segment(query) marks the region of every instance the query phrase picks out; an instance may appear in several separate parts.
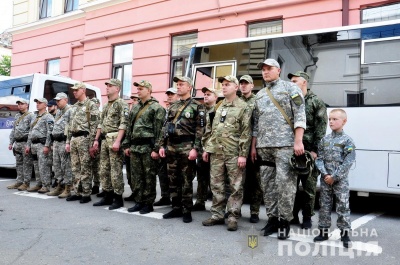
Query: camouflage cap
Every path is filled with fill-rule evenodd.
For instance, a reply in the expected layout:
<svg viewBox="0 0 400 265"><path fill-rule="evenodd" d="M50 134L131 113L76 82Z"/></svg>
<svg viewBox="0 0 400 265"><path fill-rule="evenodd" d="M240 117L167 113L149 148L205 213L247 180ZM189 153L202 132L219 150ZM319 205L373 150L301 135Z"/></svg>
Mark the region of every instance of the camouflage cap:
<svg viewBox="0 0 400 265"><path fill-rule="evenodd" d="M57 93L56 97L53 99L58 100L63 99L67 99L68 97L66 93L60 92L61 93Z"/></svg>
<svg viewBox="0 0 400 265"><path fill-rule="evenodd" d="M142 80L139 82L134 82L133 85L137 87L139 86L149 88L147 89L152 89L152 86L150 82L146 80Z"/></svg>
<svg viewBox="0 0 400 265"><path fill-rule="evenodd" d="M216 94L216 92L215 88L211 88L203 87L202 90L203 94L204 93L207 91L209 91L215 94Z"/></svg>
<svg viewBox="0 0 400 265"><path fill-rule="evenodd" d="M136 95L131 95L130 97L131 99L138 98L140 98Z"/></svg>
<svg viewBox="0 0 400 265"><path fill-rule="evenodd" d="M57 105L56 100L53 99L49 101L47 105L50 106L56 106Z"/></svg>
<svg viewBox="0 0 400 265"><path fill-rule="evenodd" d="M18 103L25 104L29 104L29 101L25 99L20 99L16 101L17 105Z"/></svg>
<svg viewBox="0 0 400 265"><path fill-rule="evenodd" d="M262 69L263 65L267 65L275 67L280 68L280 67L279 63L276 60L269 58L264 61L257 64L257 68L260 69Z"/></svg>
<svg viewBox="0 0 400 265"><path fill-rule="evenodd" d="M170 93L175 94L177 94L177 89L173 87L169 88L165 93L166 94Z"/></svg>
<svg viewBox="0 0 400 265"><path fill-rule="evenodd" d="M122 86L122 82L118 79L111 79L105 82L106 86L108 84L119 87L121 88Z"/></svg>
<svg viewBox="0 0 400 265"><path fill-rule="evenodd" d="M300 77L304 78L308 83L310 77L309 76L308 74L302 71L298 71L293 74L291 73L288 74L288 78L291 80L293 76Z"/></svg>
<svg viewBox="0 0 400 265"><path fill-rule="evenodd" d="M232 75L228 75L224 77L219 77L218 80L221 84L224 80L228 80L227 81L235 83L237 85L239 85L238 79L234 76Z"/></svg>
<svg viewBox="0 0 400 265"><path fill-rule="evenodd" d="M35 101L33 102L39 102L48 104L48 100L45 98L38 98L33 100Z"/></svg>
<svg viewBox="0 0 400 265"><path fill-rule="evenodd" d="M98 98L94 97L90 99L90 100L96 104L100 104L100 100Z"/></svg>
<svg viewBox="0 0 400 265"><path fill-rule="evenodd" d="M251 76L249 75L244 75L240 78L239 83L243 80L247 82L248 83L253 84L253 80Z"/></svg>
<svg viewBox="0 0 400 265"><path fill-rule="evenodd" d="M193 86L193 83L191 78L187 77L179 76L175 76L173 79L174 83L175 82L181 81L186 82L191 86Z"/></svg>
<svg viewBox="0 0 400 265"><path fill-rule="evenodd" d="M79 89L86 89L86 85L82 82L77 82L79 83L75 83L74 86L73 86L70 88L76 90Z"/></svg>

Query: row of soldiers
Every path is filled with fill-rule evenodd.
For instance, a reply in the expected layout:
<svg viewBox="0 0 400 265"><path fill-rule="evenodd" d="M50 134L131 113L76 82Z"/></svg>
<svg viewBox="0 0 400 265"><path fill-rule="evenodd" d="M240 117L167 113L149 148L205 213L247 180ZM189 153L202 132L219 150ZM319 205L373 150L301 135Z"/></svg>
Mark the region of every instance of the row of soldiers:
<svg viewBox="0 0 400 265"><path fill-rule="evenodd" d="M127 211L144 214L152 212L156 194L156 176L160 175L165 160L168 178L159 178L162 185L162 199L154 205L172 204L172 210L163 215L164 219L181 217L184 223L192 222L192 210L204 210L209 184L213 195L210 218L202 222L205 227L224 223L227 217L229 231L237 231L243 200L243 184L246 177L251 183L251 222L259 222L259 210L262 199L266 205L269 220L265 228L265 236L277 228L284 230L283 239L288 237L289 223L293 218L293 209L297 186L297 176L287 163L293 153L299 156L303 154L305 149L314 152L317 144L324 135L326 128L326 105L308 91L306 86L303 92L294 82L280 80L280 64L271 58L259 64L267 88L255 95L251 92L254 86L251 76L245 75L238 79L234 76L219 77L223 93L211 88L203 88L204 105L191 97L193 83L189 77L173 77L177 87L166 92L180 97L175 102L171 101L167 112L152 95L152 84L145 80L133 83L137 88L138 103L130 110L124 100L119 97L122 85L116 78L106 82L108 102L100 113L97 105L86 97L86 86L82 83L76 83L72 88L77 103L71 107L66 94L60 92L55 99L59 108L54 119L46 110L47 99L42 98L36 99L38 114L31 114L27 109L27 101L21 100L17 101L20 112L16 117L16 122L10 137L10 149L14 150L17 162L17 182L8 187L54 195L83 203L91 202L92 184L91 160L100 155L100 178L104 197L92 205L97 206L110 205L110 211L123 206L124 181L122 171L124 155L130 158L130 181L132 192L130 198L137 203ZM306 206L303 210L303 223L311 227L316 181L311 183ZM277 109L265 93L273 87L277 89L274 95L292 123L293 128ZM53 155L53 166L59 185L50 193L51 158ZM311 98L310 105L316 104L307 115L307 127L311 136L304 134L306 119L305 96ZM30 178L29 165L33 157L37 186L29 187ZM288 76L306 85L309 76L302 71ZM196 174L199 183L197 201L193 206L193 179ZM254 175L256 161L260 172ZM236 96L239 86L242 93L241 97ZM227 185L231 194L226 199ZM165 192L166 180L169 188ZM218 97L225 97L217 103Z"/></svg>

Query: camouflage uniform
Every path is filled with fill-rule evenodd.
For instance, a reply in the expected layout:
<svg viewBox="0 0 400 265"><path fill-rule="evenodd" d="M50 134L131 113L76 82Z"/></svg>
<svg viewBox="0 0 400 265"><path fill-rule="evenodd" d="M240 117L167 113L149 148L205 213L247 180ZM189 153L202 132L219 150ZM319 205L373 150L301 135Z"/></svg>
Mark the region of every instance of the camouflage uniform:
<svg viewBox="0 0 400 265"><path fill-rule="evenodd" d="M132 109L129 118L129 125L126 138L123 144L124 148L130 148L131 159L131 181L134 187L133 193L135 196L135 202L151 206L156 198L156 177L159 161L151 158L151 154L154 150L158 155L159 146L156 141L160 136L163 123L165 116L165 109L160 105L156 99L152 97L148 101L144 102L139 101ZM145 110L141 112L144 108ZM140 112L140 117L138 116Z"/></svg>
<svg viewBox="0 0 400 265"><path fill-rule="evenodd" d="M90 196L91 192L91 158L89 152L89 147L93 145L93 143L99 118L99 110L96 104L87 98L81 102L76 102L72 109L71 118L66 143L70 145L71 165L74 178L74 189L75 195Z"/></svg>
<svg viewBox="0 0 400 265"><path fill-rule="evenodd" d="M101 182L103 190L107 192L113 192L117 195L122 195L124 191L124 187L123 172L122 173L124 157L122 147L116 152L112 150L112 146L116 139L120 129L126 131L128 124L129 108L126 102L122 99L119 98L113 101L109 101L105 106L102 112L101 120L97 128L101 130L102 140L100 154L100 170Z"/></svg>
<svg viewBox="0 0 400 265"><path fill-rule="evenodd" d="M348 173L356 158L355 149L355 145L353 141L348 135L343 132L333 132L323 138L320 142L318 148L318 156L316 160L316 167L321 171L320 196L320 206L319 221L318 225L320 229L326 228L330 228L331 224L331 212L333 201L333 195L336 195L336 211L338 215L337 226L341 229L351 229L349 202L349 192ZM330 174L334 179L334 183L331 185L326 184L324 180L324 176Z"/></svg>
<svg viewBox="0 0 400 265"><path fill-rule="evenodd" d="M67 185L72 185L72 174L70 153L66 152L65 148L66 142L66 136L68 129L68 124L70 120L72 111L71 110L71 106L67 105L62 109L58 109L56 113L53 131L52 130L53 148L53 165L55 176L59 184L63 179L63 183Z"/></svg>
<svg viewBox="0 0 400 265"><path fill-rule="evenodd" d="M320 99L308 88L305 98L306 124L306 129L303 136L304 149L308 151L318 153L318 144L325 135L327 126L327 111L325 103ZM310 217L314 215L314 209L317 180L319 173L318 169L314 167L310 175L298 175L297 186L299 186L300 181L302 182L303 192L298 191L297 190L293 213L297 214L301 208L303 210L303 217Z"/></svg>
<svg viewBox="0 0 400 265"><path fill-rule="evenodd" d="M212 218L219 220L224 219L224 212L226 207L230 214L229 219L238 219L243 200L243 177L244 169L238 168L238 157L248 157L251 139L251 112L245 102L239 98L235 98L232 102L227 102L225 98L216 112L212 125L207 120L206 131L202 139L204 146L204 152L210 153L210 159L211 169L210 173L211 177L210 183L213 196L213 203L211 208ZM231 192L226 205L225 196L225 168L228 176Z"/></svg>
<svg viewBox="0 0 400 265"><path fill-rule="evenodd" d="M53 116L46 111L42 115L37 114L34 120L32 120L27 145L31 150L35 172L36 182L36 186L42 186L50 189L51 181L52 152L50 148L51 146L51 135L53 128L54 124L54 120ZM44 154L43 150L44 146L49 148L49 154Z"/></svg>
<svg viewBox="0 0 400 265"><path fill-rule="evenodd" d="M267 87L259 91L256 96L256 101L253 116L254 123L253 128L253 135L257 140L256 148L257 152L261 159L260 164L261 183L264 195L264 201L266 208L268 217L282 218L289 221L294 217L292 213L296 189L296 181L297 177L294 171L289 165L288 160L293 155L294 132L283 116L270 99L265 89L270 89L272 94L291 120L295 128L306 128L306 122L304 99L301 90L293 83L279 79L267 83Z"/></svg>
<svg viewBox="0 0 400 265"><path fill-rule="evenodd" d="M192 182L197 161L188 159L189 152L194 148L199 152L201 145L201 139L203 132L205 113L204 107L197 101L191 98L184 100L178 100L171 105L168 111L167 120L162 129L163 132L168 132L167 128L173 121L176 115L178 115L178 110L189 101L191 101L181 113L181 117L175 122L175 133L169 133L167 138L162 137L159 146L167 146L166 154L168 175L169 179L170 194L172 201L172 205L173 209L181 209L183 206L183 213L191 212L193 204L192 198L193 194L193 187Z"/></svg>
<svg viewBox="0 0 400 265"><path fill-rule="evenodd" d="M13 152L15 156L16 160L16 167L17 175L16 182L20 184L24 183L29 186L32 175L32 167L33 165L31 153L25 155L25 149L30 127L30 124L34 121L35 117L31 112L27 111L24 113L17 113L15 116L15 120L13 128L9 136L10 140L9 144L13 146Z"/></svg>

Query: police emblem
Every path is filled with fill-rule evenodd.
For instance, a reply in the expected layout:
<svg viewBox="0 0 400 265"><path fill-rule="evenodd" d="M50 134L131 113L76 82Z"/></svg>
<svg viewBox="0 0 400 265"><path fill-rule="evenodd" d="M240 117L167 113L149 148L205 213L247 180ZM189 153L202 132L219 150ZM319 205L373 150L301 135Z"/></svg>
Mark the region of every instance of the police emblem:
<svg viewBox="0 0 400 265"><path fill-rule="evenodd" d="M248 235L248 247L252 249L254 249L258 247L258 235Z"/></svg>
<svg viewBox="0 0 400 265"><path fill-rule="evenodd" d="M190 118L191 114L190 116L190 112L186 112L185 115L186 118Z"/></svg>

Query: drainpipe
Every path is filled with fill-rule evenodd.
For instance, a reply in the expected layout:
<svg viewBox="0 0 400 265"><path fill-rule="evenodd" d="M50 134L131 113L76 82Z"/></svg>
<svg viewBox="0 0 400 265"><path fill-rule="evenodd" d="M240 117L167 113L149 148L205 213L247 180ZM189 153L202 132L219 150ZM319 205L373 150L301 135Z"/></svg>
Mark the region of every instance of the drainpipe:
<svg viewBox="0 0 400 265"><path fill-rule="evenodd" d="M349 24L349 0L342 0L342 26L348 26Z"/></svg>
<svg viewBox="0 0 400 265"><path fill-rule="evenodd" d="M80 43L78 44L71 44L71 46L69 52L69 60L67 76L71 78L72 65L73 57L73 49L84 45Z"/></svg>

